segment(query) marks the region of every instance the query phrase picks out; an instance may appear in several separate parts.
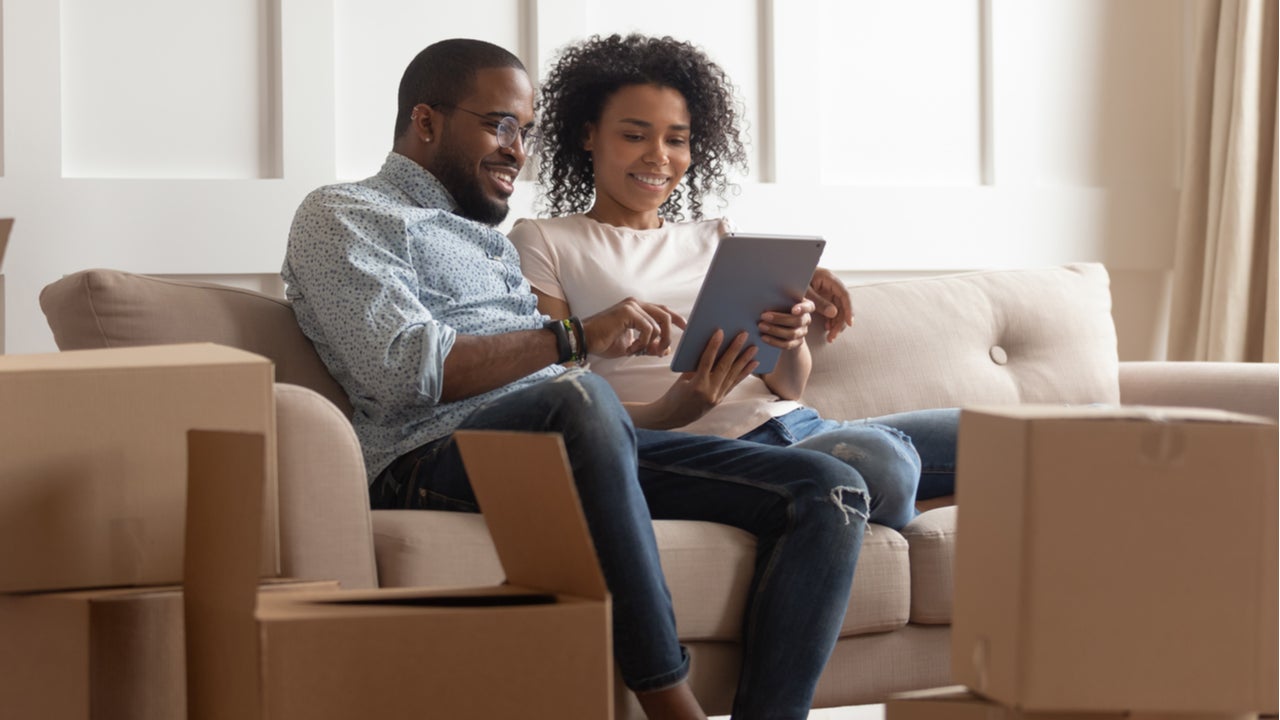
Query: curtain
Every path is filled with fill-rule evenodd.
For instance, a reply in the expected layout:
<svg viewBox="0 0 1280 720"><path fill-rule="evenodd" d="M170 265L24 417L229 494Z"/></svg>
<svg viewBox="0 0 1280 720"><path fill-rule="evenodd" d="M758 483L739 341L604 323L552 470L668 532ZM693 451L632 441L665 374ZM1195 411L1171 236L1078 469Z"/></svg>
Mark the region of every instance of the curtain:
<svg viewBox="0 0 1280 720"><path fill-rule="evenodd" d="M1174 269L1168 356L1169 360L1278 361L1277 328L1280 318L1277 309L1277 153L1277 0L1198 0L1193 4L1195 49L1194 86L1188 117Z"/></svg>

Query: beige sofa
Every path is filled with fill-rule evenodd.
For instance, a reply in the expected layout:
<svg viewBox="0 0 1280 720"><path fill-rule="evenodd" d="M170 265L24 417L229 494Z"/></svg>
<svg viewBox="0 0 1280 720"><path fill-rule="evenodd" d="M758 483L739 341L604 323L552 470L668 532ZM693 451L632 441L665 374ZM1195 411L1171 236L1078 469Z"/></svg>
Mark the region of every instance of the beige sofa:
<svg viewBox="0 0 1280 720"><path fill-rule="evenodd" d="M850 418L918 408L999 403L1125 403L1210 406L1275 417L1277 413L1277 368L1274 364L1118 363L1107 272L1100 264L1079 264L1059 268L985 272L854 286L855 327L833 345L814 342L815 368L805 400L829 417ZM340 580L345 587L482 584L500 581L502 573L480 516L437 512L369 511L362 460L347 416L350 406L300 331L286 302L246 290L95 269L71 275L46 287L40 299L60 349L72 349L211 340L261 353L277 363L282 567L291 576ZM947 684L955 506L927 510L901 532L872 525L864 545L841 638L817 691L818 708L876 702L897 691ZM754 551L754 538L740 530L708 523L664 521L655 526L682 637L694 657L692 684L712 714L728 713L736 676L738 630ZM635 702L619 688L619 717L639 717Z"/></svg>

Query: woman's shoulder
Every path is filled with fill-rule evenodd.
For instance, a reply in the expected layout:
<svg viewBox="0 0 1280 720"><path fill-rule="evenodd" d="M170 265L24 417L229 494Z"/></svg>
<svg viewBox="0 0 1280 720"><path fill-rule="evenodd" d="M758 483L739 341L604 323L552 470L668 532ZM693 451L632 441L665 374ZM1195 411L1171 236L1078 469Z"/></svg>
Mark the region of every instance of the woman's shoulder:
<svg viewBox="0 0 1280 720"><path fill-rule="evenodd" d="M513 224L513 231L517 228L526 226L530 229L537 229L542 231L555 230L561 230L573 227L581 227L585 221L590 221L583 213L565 216L545 218L520 218Z"/></svg>
<svg viewBox="0 0 1280 720"><path fill-rule="evenodd" d="M559 238L570 238L575 237L583 232L585 216L580 214L553 218L521 218L516 221L508 235L515 243L536 241L547 243Z"/></svg>

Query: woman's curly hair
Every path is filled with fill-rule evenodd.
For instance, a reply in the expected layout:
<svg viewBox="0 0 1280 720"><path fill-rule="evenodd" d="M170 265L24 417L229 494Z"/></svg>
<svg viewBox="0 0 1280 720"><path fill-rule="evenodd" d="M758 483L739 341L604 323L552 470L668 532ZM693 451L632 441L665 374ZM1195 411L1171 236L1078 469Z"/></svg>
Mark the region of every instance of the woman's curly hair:
<svg viewBox="0 0 1280 720"><path fill-rule="evenodd" d="M615 34L608 37L595 36L562 50L542 85L538 109L540 113L539 179L542 208L554 217L587 211L594 197L594 178L591 154L583 148L588 123L598 122L607 99L620 88L631 85L652 84L673 89L683 94L691 120L690 144L691 162L683 181L658 210L663 218L684 220L687 193L688 209L694 219L702 219L702 199L709 194L723 198L730 187L726 169L733 166L746 172L747 160L739 124L741 112L734 98L734 87L723 70L694 45L667 37L658 38L634 34L623 36Z"/></svg>

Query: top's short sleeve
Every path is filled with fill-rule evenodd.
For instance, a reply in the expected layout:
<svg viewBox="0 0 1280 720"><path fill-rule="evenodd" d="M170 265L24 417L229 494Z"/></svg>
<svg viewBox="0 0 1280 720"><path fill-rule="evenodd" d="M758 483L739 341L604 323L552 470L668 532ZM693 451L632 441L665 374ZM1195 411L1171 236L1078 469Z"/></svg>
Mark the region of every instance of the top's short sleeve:
<svg viewBox="0 0 1280 720"><path fill-rule="evenodd" d="M558 257L548 242L542 229L536 221L522 219L517 221L508 236L520 255L521 271L532 287L546 295L564 301L568 301L560 280L560 271Z"/></svg>

